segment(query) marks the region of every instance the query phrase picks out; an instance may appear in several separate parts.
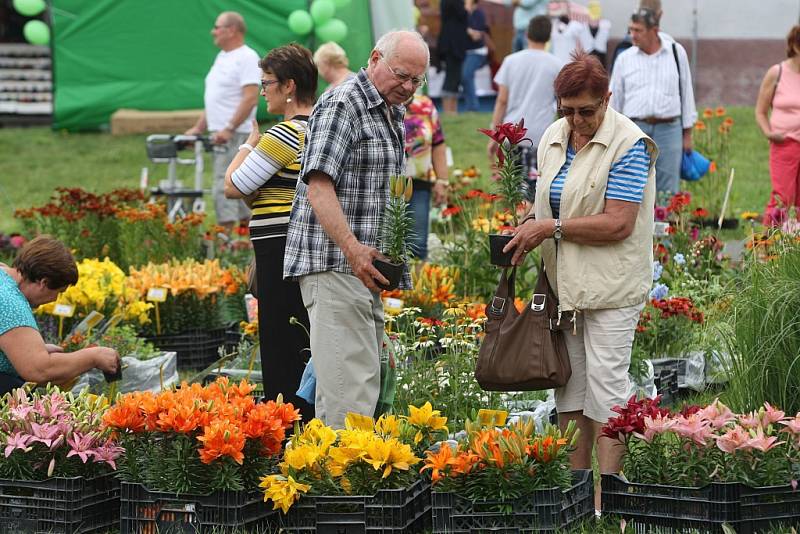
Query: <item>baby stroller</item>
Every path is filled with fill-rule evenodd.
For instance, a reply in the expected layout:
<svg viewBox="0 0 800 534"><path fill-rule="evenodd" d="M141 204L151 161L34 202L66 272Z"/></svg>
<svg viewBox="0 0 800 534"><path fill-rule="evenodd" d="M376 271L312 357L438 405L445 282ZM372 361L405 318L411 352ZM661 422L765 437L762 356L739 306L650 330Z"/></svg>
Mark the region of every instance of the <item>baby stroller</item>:
<svg viewBox="0 0 800 534"><path fill-rule="evenodd" d="M176 217L184 216L190 212L201 213L205 212L204 189L204 152L209 152L213 150L213 145L207 136L155 134L146 137L146 147L148 158L154 163L167 163L167 179L161 181L157 187L153 187L150 192L153 197L165 197L167 201L167 209L170 222L174 221ZM182 181L177 179L177 165L195 165L195 176L193 188L184 187ZM180 157L180 152L190 150L194 151L193 157Z"/></svg>

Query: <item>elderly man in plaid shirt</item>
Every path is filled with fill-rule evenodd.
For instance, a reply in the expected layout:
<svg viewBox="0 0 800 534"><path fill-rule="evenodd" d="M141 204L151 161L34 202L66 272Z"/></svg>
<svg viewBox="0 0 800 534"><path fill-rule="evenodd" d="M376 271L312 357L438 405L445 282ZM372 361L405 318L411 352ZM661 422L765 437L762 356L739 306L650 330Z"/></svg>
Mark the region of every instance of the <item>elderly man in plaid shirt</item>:
<svg viewBox="0 0 800 534"><path fill-rule="evenodd" d="M377 249L382 217L389 197L389 176L404 174L404 104L424 82L429 62L429 50L417 32L395 31L382 36L370 55L367 67L345 82L321 95L310 117L302 166L289 223L284 266L284 278L298 279L310 322L310 343L317 380L315 406L316 416L335 428L343 428L345 415L350 412L373 416L378 399L380 386L380 355L384 328L382 303L376 282L387 283L371 262L382 255ZM407 272L404 282L408 288Z"/></svg>

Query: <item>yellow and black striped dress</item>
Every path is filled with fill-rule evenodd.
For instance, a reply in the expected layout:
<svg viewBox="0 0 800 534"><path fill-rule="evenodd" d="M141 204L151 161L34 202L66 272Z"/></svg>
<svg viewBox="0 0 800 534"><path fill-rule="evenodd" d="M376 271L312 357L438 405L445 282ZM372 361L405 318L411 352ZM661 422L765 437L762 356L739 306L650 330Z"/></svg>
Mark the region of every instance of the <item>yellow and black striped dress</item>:
<svg viewBox="0 0 800 534"><path fill-rule="evenodd" d="M248 196L257 193L252 205L252 214L249 226L251 241L257 241L263 239L286 236L293 199L301 166L307 123L307 116L297 116L277 124L264 133L255 149L232 175L232 182L242 193Z"/></svg>

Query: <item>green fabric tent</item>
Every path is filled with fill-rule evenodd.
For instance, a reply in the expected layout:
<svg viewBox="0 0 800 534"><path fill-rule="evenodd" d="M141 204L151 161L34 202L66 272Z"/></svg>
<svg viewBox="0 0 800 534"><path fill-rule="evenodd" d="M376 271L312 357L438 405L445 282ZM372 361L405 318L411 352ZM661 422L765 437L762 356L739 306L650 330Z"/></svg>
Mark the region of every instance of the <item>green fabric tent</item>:
<svg viewBox="0 0 800 534"><path fill-rule="evenodd" d="M112 113L120 108L147 110L177 110L203 107L203 82L217 52L210 35L216 16L223 11L237 11L243 15L248 27L246 43L262 56L270 49L295 40L314 49L318 45L312 35L301 39L287 29L286 18L294 9L308 9L308 0L51 0L54 89L53 129L82 130L98 129L108 124ZM336 17L346 21L349 31L342 44L354 69L365 64L374 42L370 0L351 0L349 5L337 11ZM264 116L264 105L261 101L259 115Z"/></svg>

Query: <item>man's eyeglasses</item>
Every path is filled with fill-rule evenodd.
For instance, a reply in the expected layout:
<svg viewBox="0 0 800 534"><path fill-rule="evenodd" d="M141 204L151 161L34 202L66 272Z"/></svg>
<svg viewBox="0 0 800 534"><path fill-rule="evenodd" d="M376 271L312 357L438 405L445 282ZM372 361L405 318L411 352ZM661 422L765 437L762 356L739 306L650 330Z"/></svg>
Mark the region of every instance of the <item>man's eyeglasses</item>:
<svg viewBox="0 0 800 534"><path fill-rule="evenodd" d="M426 83L426 78L424 75L420 76L412 76L408 74L400 72L395 71L389 64L387 60L381 55L381 61L382 59L389 70L395 78L397 80L403 84L410 81L414 87L418 87Z"/></svg>
<svg viewBox="0 0 800 534"><path fill-rule="evenodd" d="M600 108L603 101L602 97L598 102L596 106L592 107L575 108L563 107L559 107L557 111L560 117L573 117L576 113L585 118L590 118L594 116Z"/></svg>
<svg viewBox="0 0 800 534"><path fill-rule="evenodd" d="M261 80L261 90L265 90L271 85L279 83L279 80L275 79L276 80Z"/></svg>

